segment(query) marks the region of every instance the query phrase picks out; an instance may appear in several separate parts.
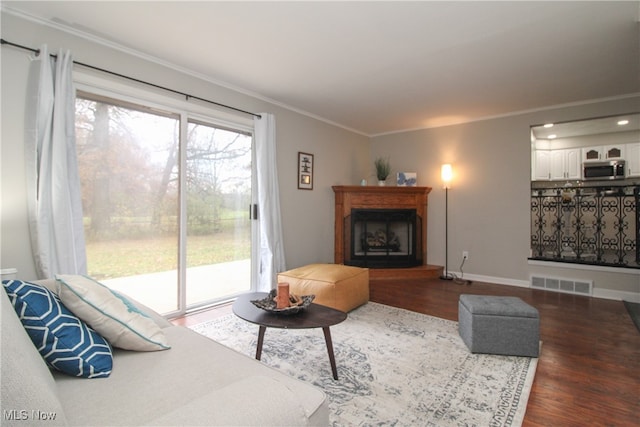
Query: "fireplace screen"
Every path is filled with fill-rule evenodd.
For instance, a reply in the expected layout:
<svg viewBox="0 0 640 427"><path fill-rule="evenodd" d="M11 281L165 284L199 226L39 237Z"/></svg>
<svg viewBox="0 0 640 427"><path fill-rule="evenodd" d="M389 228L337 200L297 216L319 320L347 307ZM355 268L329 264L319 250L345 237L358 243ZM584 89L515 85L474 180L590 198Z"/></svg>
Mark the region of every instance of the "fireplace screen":
<svg viewBox="0 0 640 427"><path fill-rule="evenodd" d="M345 238L345 264L349 265L374 268L410 267L422 265L421 231L422 229L421 220L414 209L352 209L351 214L345 218L345 230L350 238Z"/></svg>

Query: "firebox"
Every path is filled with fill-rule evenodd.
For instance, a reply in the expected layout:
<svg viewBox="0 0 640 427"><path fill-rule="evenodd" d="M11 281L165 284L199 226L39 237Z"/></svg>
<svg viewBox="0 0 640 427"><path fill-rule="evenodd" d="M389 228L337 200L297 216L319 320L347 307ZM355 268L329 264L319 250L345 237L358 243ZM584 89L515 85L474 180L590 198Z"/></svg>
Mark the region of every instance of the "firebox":
<svg viewBox="0 0 640 427"><path fill-rule="evenodd" d="M373 268L392 268L413 267L422 265L422 220L417 214L415 209L352 209L351 214L344 218L344 228L349 231L350 238L345 240L345 259L344 263L348 265Z"/></svg>

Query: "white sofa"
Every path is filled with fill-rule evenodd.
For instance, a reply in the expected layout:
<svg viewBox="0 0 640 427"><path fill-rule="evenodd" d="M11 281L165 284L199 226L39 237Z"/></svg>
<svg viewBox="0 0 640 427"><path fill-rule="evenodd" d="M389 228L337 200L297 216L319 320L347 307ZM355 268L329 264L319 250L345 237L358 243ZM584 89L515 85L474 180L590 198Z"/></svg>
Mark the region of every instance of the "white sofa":
<svg viewBox="0 0 640 427"><path fill-rule="evenodd" d="M81 426L178 425L182 426L243 425L329 425L329 410L325 394L313 386L290 377L184 327L175 326L147 307L137 303L138 308L147 313L163 330L171 350L140 352L113 348L113 368L109 377L92 379L78 378L49 369L24 329L4 289L0 292L2 325L1 346L1 425L76 425Z"/></svg>

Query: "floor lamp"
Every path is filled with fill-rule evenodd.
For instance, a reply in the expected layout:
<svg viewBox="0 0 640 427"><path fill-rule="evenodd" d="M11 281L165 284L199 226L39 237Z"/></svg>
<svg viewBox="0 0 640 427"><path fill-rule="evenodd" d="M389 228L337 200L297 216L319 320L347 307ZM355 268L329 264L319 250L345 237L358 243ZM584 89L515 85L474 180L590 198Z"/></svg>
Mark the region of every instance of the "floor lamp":
<svg viewBox="0 0 640 427"><path fill-rule="evenodd" d="M453 174L452 168L451 164L443 164L441 168L441 177L445 190L445 273L439 279L446 280L453 280L453 276L448 272L448 191Z"/></svg>

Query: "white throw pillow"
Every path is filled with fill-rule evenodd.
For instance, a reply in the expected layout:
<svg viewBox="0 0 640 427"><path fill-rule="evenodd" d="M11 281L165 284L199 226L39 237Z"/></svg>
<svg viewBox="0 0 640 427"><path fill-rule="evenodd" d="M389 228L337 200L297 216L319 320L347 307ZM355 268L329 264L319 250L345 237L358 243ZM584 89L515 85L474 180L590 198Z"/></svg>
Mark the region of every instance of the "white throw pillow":
<svg viewBox="0 0 640 427"><path fill-rule="evenodd" d="M104 285L88 277L79 275L57 275L56 279L60 285L59 298L68 309L108 340L115 347L137 351L152 351L169 349L170 347L162 330L152 319L135 307L133 303L122 295L110 289Z"/></svg>

